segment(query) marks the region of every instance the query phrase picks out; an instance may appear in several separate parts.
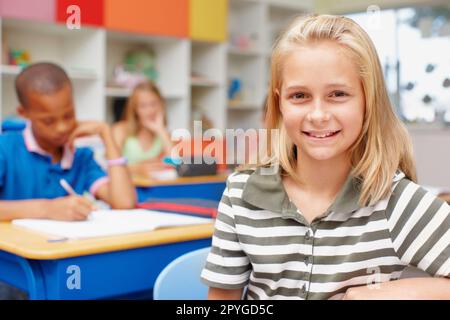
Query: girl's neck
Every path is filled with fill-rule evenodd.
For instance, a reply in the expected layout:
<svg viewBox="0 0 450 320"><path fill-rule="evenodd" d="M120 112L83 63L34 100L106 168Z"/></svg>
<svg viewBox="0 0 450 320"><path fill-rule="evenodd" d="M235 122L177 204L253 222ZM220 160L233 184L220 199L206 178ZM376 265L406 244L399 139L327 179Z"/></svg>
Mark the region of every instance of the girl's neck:
<svg viewBox="0 0 450 320"><path fill-rule="evenodd" d="M311 158L306 155L302 155L300 149L298 149L297 165L296 172L304 189L309 193L314 194L320 193L324 195L335 196L341 188L349 174L351 169L351 163L348 155L343 155L327 160L321 161Z"/></svg>
<svg viewBox="0 0 450 320"><path fill-rule="evenodd" d="M149 130L143 127L141 127L138 132L138 137L145 139L153 140L154 134L151 130Z"/></svg>

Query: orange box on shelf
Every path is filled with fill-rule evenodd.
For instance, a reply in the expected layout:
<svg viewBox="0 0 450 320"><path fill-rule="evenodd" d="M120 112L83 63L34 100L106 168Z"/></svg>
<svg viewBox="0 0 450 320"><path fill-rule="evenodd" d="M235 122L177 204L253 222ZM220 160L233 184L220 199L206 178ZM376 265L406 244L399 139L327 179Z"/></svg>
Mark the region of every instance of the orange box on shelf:
<svg viewBox="0 0 450 320"><path fill-rule="evenodd" d="M104 0L105 12L105 24L106 28L114 30L149 34L182 37L188 37L188 27L189 5L188 0L129 0L125 1L121 0Z"/></svg>
<svg viewBox="0 0 450 320"><path fill-rule="evenodd" d="M56 0L57 3L56 8L56 20L59 22L65 23L71 15L71 11L67 12L70 5L75 5L80 8L80 12L81 26L86 25L103 26L104 16L104 0Z"/></svg>

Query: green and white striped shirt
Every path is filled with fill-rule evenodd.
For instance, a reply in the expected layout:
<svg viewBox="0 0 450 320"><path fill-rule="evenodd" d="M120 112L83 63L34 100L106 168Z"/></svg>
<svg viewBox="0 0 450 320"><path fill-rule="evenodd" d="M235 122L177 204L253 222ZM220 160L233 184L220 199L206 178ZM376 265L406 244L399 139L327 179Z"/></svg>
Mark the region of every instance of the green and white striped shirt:
<svg viewBox="0 0 450 320"><path fill-rule="evenodd" d="M450 208L448 204L406 178L402 172L397 172L393 180L391 195L373 206L359 207L358 202L360 191L358 180L349 177L334 202L326 212L309 224L290 200L285 191L279 174L265 175L258 169L231 174L219 206L212 243L212 248L202 273L202 279L208 286L227 289L247 288L246 299L340 299L349 287L388 281L398 279L407 265L415 266L433 276L450 277Z"/></svg>

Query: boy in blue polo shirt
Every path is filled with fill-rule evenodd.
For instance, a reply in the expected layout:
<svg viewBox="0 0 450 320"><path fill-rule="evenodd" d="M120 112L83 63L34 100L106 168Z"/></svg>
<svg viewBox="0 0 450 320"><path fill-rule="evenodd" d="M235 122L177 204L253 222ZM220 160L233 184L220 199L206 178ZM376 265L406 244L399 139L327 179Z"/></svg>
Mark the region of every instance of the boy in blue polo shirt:
<svg viewBox="0 0 450 320"><path fill-rule="evenodd" d="M53 63L37 63L26 68L17 76L15 84L20 105L17 110L19 114L29 121L25 131L18 133L7 133L0 136L0 220L9 220L19 218L43 218L61 220L85 220L93 208L93 204L81 195L88 190L97 198L110 204L112 208L119 209L134 208L136 201L135 190L123 159L112 137L111 130L107 124L95 121L83 122L76 122L71 82L63 69ZM85 148L73 148L73 139L89 135L99 135L104 143L108 165L108 175L104 172L94 160L92 150ZM65 179L77 194L69 194L60 184L61 179Z"/></svg>
<svg viewBox="0 0 450 320"><path fill-rule="evenodd" d="M110 128L107 124L99 122L76 122L71 82L62 68L50 63L38 63L25 68L16 78L16 90L20 104L17 112L29 121L26 128L22 133L7 133L0 136L0 220L9 220L19 218L41 218L61 220L85 220L93 208L92 203L80 195L88 191L96 197L108 203L115 209L126 209L135 207L136 195L128 172L125 166L126 162L120 155L119 151L113 140ZM86 148L73 148L74 138L96 134L102 138L105 148L108 161L108 175L104 172L94 160L92 151ZM22 299L26 296L17 289L0 283L0 299ZM71 194L59 184L62 178L74 189L75 193Z"/></svg>

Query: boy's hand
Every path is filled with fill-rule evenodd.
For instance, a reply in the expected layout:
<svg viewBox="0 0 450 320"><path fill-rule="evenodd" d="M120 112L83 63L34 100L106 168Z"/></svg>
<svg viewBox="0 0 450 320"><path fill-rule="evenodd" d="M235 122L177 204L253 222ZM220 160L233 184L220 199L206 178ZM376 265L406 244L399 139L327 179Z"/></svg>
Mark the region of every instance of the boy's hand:
<svg viewBox="0 0 450 320"><path fill-rule="evenodd" d="M100 135L101 137L108 128L109 128L107 124L103 122L95 121L81 121L83 122L78 122L77 126L69 138L68 142L70 147L73 149L73 144L75 139L77 138L95 135Z"/></svg>
<svg viewBox="0 0 450 320"><path fill-rule="evenodd" d="M47 205L44 209L46 213L46 218L55 220L70 221L81 221L86 220L88 216L95 208L93 204L87 199L83 197L79 196L68 196L54 199L49 201Z"/></svg>

